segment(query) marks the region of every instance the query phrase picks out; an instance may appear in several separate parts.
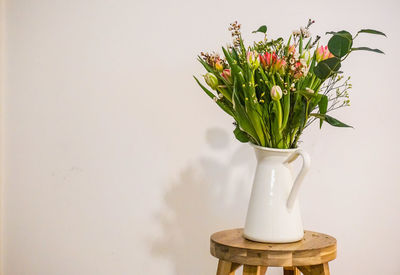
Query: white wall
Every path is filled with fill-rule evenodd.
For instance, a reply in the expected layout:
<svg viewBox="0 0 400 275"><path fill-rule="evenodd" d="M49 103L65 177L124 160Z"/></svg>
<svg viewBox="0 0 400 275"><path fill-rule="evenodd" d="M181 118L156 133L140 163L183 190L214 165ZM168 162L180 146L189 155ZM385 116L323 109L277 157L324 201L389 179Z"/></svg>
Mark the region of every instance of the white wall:
<svg viewBox="0 0 400 275"><path fill-rule="evenodd" d="M246 34L263 24L268 24L271 36L287 34L312 17L317 21L312 33L344 29L356 31L364 27L381 29L388 34L388 39L364 36L358 43L386 50L385 56L365 52L355 53L343 67L353 78L352 107L337 113L337 117L355 126L355 130L313 127L305 134L302 146L312 155L313 167L301 192L303 219L306 228L331 234L338 238L338 259L331 263L332 274L398 275L400 268L399 256L400 232L399 120L398 115L399 89L399 4L397 0L367 1L226 1L157 1L99 0L95 1L9 0L6 4L6 37L5 92L3 96L4 154L2 262L4 275L52 275L159 274L165 275L214 274L217 261L207 252L210 232L243 225L255 162L250 148L233 140L231 121L197 87L191 75L204 73L194 59L200 51L217 49L230 40L227 25L236 19L240 21ZM246 35L247 41L254 36Z"/></svg>

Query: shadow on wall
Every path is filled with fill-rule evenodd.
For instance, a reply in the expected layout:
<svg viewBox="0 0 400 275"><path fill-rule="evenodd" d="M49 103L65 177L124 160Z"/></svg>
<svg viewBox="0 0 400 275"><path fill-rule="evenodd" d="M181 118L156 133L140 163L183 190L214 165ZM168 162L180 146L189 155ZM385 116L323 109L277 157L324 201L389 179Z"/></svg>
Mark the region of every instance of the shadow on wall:
<svg viewBox="0 0 400 275"><path fill-rule="evenodd" d="M162 237L152 243L152 255L168 259L173 265L175 269L174 275L200 275L216 273L217 260L209 254L209 238L212 233L220 230L235 227L243 227L251 186L253 161L252 149L247 145L238 145L232 151L231 138L225 131L218 129L209 129L206 135L206 139L211 151L208 155L199 159L182 170L177 180L171 183L164 196L164 208L157 214L156 218L162 229Z"/></svg>

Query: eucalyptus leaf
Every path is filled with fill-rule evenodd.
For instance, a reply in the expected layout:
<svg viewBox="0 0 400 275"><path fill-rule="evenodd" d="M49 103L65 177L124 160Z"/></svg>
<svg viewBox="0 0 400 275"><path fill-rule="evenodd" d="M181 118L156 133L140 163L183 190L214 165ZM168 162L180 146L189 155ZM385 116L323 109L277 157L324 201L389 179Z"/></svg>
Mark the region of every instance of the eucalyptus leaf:
<svg viewBox="0 0 400 275"><path fill-rule="evenodd" d="M372 34L381 35L387 37L386 34L380 31L371 29L363 29L358 32L359 33L365 33Z"/></svg>
<svg viewBox="0 0 400 275"><path fill-rule="evenodd" d="M341 31L336 33L331 37L331 38L328 43L328 48L331 53L335 56L340 58L345 56L350 50L352 46L353 41L352 36L349 32L345 31Z"/></svg>
<svg viewBox="0 0 400 275"><path fill-rule="evenodd" d="M350 37L347 35L351 35L350 36L352 35L348 32L344 30L343 31L335 32L333 31L327 32L324 34L329 34L341 36L346 38Z"/></svg>
<svg viewBox="0 0 400 275"><path fill-rule="evenodd" d="M374 49L367 47L358 47L350 49L353 51L362 50L366 51L370 51L382 54L384 54L384 52L378 49Z"/></svg>
<svg viewBox="0 0 400 275"><path fill-rule="evenodd" d="M322 80L328 78L331 74L336 72L340 69L341 65L340 61L342 61L337 57L333 57L319 62L318 65L314 68L314 72L316 76Z"/></svg>
<svg viewBox="0 0 400 275"><path fill-rule="evenodd" d="M330 116L325 114L326 115L318 114L310 114L315 117L316 117L325 121L332 126L337 127L348 127L353 128L353 127L342 122Z"/></svg>
<svg viewBox="0 0 400 275"><path fill-rule="evenodd" d="M329 124L336 127L348 127L353 128L353 127L342 122L330 116L325 114L325 121Z"/></svg>
<svg viewBox="0 0 400 275"><path fill-rule="evenodd" d="M257 30L252 32L253 33L255 33L260 32L265 34L267 31L267 26L265 25L261 25L263 26L260 26Z"/></svg>

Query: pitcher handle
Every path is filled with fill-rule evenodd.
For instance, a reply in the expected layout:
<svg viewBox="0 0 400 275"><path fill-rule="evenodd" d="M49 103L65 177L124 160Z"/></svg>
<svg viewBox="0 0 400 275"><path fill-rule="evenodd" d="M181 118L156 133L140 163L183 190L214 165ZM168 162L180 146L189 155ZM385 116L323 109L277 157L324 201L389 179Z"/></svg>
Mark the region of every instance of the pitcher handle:
<svg viewBox="0 0 400 275"><path fill-rule="evenodd" d="M299 191L300 186L302 182L310 167L310 158L308 154L304 151L301 149L297 149L293 154L288 157L284 164L294 162L292 161L296 160L299 155L303 158L303 163L301 169L296 178L294 182L288 198L287 201L287 207L289 211L293 208L294 204L295 201Z"/></svg>

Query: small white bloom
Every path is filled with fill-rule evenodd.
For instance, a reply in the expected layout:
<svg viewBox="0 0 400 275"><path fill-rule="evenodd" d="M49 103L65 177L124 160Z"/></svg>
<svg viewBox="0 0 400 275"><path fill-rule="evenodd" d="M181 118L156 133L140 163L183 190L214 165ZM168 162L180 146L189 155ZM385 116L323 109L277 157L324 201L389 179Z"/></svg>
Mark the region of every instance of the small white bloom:
<svg viewBox="0 0 400 275"><path fill-rule="evenodd" d="M222 99L223 98L223 94L221 93L219 93L218 96L219 99Z"/></svg>
<svg viewBox="0 0 400 275"><path fill-rule="evenodd" d="M303 35L304 38L307 38L311 36L311 35L308 29L307 29L303 27L302 26L300 30Z"/></svg>

